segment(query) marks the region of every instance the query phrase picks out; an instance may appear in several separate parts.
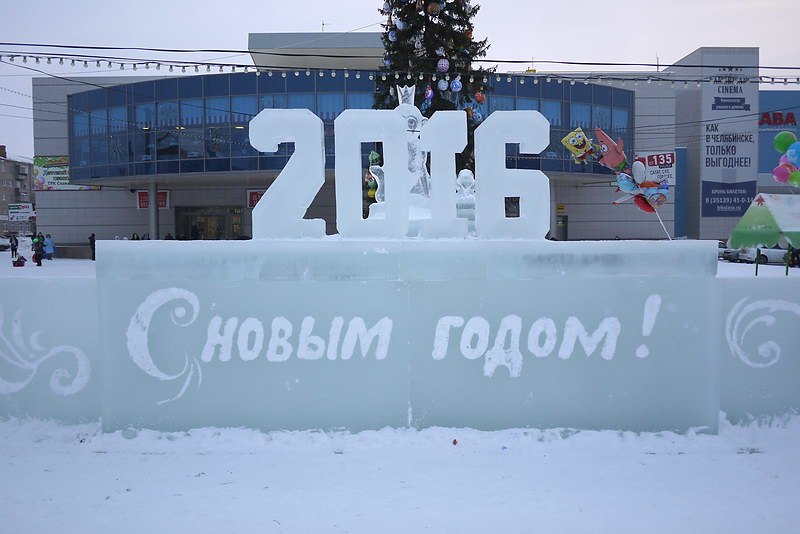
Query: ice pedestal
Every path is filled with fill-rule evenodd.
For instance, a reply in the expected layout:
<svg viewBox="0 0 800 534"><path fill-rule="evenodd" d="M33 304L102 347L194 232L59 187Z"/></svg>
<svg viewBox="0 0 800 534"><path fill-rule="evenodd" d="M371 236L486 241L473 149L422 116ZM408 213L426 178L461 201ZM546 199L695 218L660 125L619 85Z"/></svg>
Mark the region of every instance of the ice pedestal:
<svg viewBox="0 0 800 534"><path fill-rule="evenodd" d="M514 427L571 427L593 429L657 430L716 429L719 405L718 297L716 293L716 245L708 242L559 242L516 240L347 240L333 238L236 242L99 242L97 270L102 351L108 358L103 424L108 431L132 425L168 430L207 426L242 426L264 429L342 428L354 431L387 426L464 426L487 430Z"/></svg>

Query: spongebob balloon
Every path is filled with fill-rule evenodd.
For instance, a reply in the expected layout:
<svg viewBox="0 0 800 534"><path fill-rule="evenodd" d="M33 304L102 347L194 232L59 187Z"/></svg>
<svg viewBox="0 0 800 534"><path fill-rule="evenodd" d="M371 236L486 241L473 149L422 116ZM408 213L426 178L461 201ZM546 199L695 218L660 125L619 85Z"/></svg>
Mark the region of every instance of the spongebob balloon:
<svg viewBox="0 0 800 534"><path fill-rule="evenodd" d="M594 147L591 141L579 126L560 141L570 151L573 158L576 163L588 164L587 158L593 155L594 151Z"/></svg>

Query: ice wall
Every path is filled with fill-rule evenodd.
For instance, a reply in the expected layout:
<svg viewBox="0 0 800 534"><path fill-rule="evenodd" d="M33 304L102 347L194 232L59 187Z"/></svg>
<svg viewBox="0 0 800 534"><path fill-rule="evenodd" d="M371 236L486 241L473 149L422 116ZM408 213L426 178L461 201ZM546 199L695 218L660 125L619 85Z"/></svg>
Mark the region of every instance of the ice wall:
<svg viewBox="0 0 800 534"><path fill-rule="evenodd" d="M715 428L719 406L718 348L713 326L717 315L714 246L701 242L646 243L642 242L576 243L518 240L333 240L256 240L248 242L103 242L98 252L98 278L103 352L110 355L107 378L113 395L103 406L103 425L110 430L132 424L172 430L200 426L243 426L267 429L344 428L355 430L388 426L467 426L483 429L535 426L646 430Z"/></svg>

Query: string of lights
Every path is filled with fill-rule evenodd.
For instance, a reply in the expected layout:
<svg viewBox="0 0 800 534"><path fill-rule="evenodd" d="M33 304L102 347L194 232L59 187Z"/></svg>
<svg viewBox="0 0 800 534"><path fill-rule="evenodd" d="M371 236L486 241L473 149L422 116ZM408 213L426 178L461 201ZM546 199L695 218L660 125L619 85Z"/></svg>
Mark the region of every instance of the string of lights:
<svg viewBox="0 0 800 534"><path fill-rule="evenodd" d="M257 75L279 73L284 77L288 71L298 77L303 71L310 76L310 69L301 66L271 65L255 65L244 63L193 61L65 53L55 55L40 52L0 50L0 62L14 64L31 62L38 65L83 66L84 70L90 67L123 70L159 70L163 68L171 72L189 73L212 72L252 72ZM636 86L640 83L692 84L714 83L719 75L682 74L663 71L654 73L644 72L617 73L613 72L559 73L540 73L532 71L504 74L492 74L498 82L505 78L510 83L512 74L523 84L528 80L534 83L549 82L577 84L604 83ZM736 71L735 76L739 83L776 84L800 84L800 76L782 76L748 75ZM430 78L435 79L443 74L436 72L410 72L399 70L376 69L367 75L399 79ZM650 64L549 61L537 61L537 63L590 66L653 66ZM343 59L372 58L372 56L356 56L325 54L293 54L271 53L271 55L289 57L315 57ZM800 71L800 67L776 66L737 67L737 68ZM336 69L314 69L322 76L336 76ZM474 72L455 72L444 77L475 76ZM479 60L494 63L522 63L522 60ZM182 52L236 52L228 50L194 50ZM680 65L670 67L698 68L698 66ZM706 68L725 68L729 67L705 65ZM485 75L484 82L489 84L489 75ZM349 69L343 73L347 77L350 73ZM161 51L167 49L147 49ZM362 71L354 71L360 75Z"/></svg>

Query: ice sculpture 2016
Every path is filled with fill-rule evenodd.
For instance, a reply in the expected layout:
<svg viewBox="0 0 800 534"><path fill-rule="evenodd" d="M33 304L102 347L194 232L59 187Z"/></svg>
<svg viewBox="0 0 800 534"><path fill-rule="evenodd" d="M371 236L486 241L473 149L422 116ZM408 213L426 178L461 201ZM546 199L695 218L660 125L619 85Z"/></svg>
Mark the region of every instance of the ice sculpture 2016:
<svg viewBox="0 0 800 534"><path fill-rule="evenodd" d="M253 213L253 241L105 241L97 244L97 301L103 368L102 407L103 428L113 430L133 425L168 430L207 426L242 426L265 429L347 428L352 431L389 426L463 426L485 429L537 426L640 430L716 429L719 407L719 333L712 327L719 315L715 244L707 242L552 242L542 239L549 228L549 179L539 171L507 170L503 163L506 143L519 143L523 152L537 153L547 146L550 125L538 112L495 112L476 131L476 174L456 173L453 156L465 143L463 111L436 113L422 130L417 150L430 155L431 171L427 194L409 174L408 122L397 111L346 110L335 121L337 236L322 237L320 222L302 218L322 182L324 163L319 119L302 110L265 110L250 124L254 147L269 151L282 142L294 141L295 155ZM380 210L363 218L361 143L382 142L385 197ZM520 217L505 217L505 197L520 197ZM477 238L467 237L467 221L457 216L471 210L473 198ZM413 225L410 207L428 209Z"/></svg>

